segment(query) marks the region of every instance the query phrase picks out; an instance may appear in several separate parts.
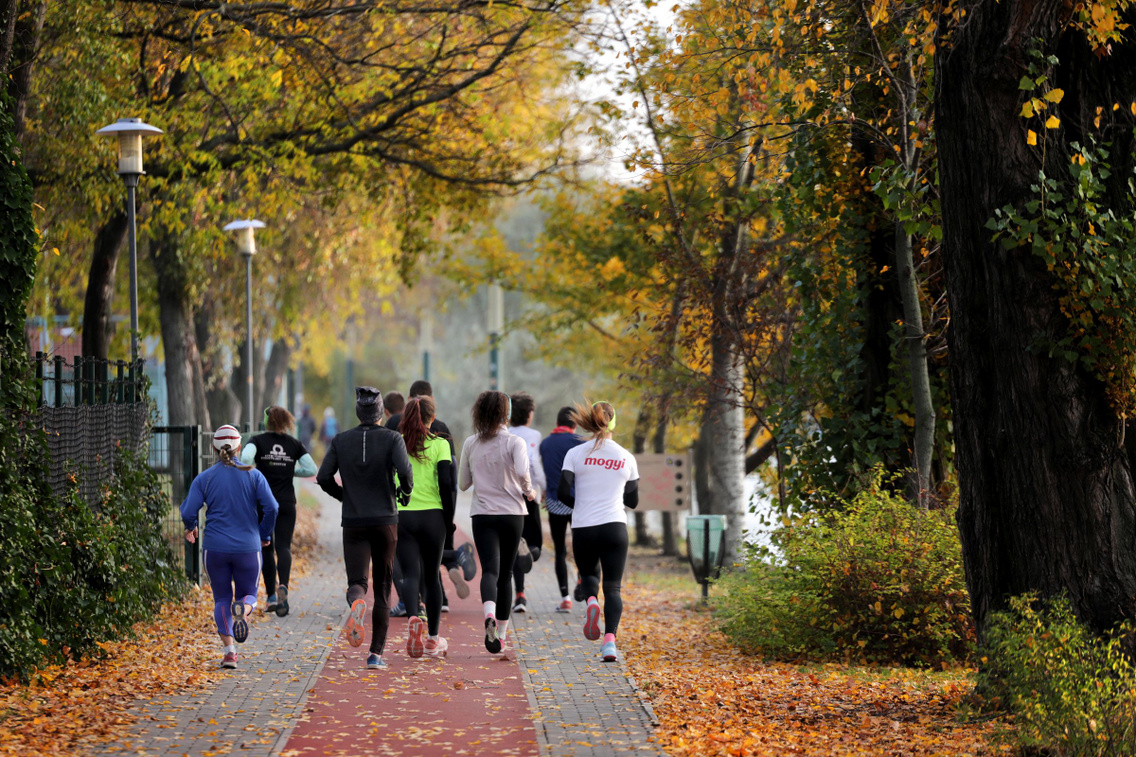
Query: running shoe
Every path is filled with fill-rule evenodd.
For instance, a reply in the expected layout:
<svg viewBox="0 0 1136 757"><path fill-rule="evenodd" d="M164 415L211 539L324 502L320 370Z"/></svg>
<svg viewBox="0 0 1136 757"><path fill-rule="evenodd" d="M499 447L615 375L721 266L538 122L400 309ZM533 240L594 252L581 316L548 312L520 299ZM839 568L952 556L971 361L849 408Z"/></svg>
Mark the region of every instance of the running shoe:
<svg viewBox="0 0 1136 757"><path fill-rule="evenodd" d="M443 603L441 607L441 612L446 613L450 612L450 608L448 604L449 603Z"/></svg>
<svg viewBox="0 0 1136 757"><path fill-rule="evenodd" d="M405 605L400 601L390 609L390 617L406 617L408 614Z"/></svg>
<svg viewBox="0 0 1136 757"><path fill-rule="evenodd" d="M497 625L495 617L491 616L485 619L485 648L491 653L495 654L500 652L502 647L501 641L497 634Z"/></svg>
<svg viewBox="0 0 1136 757"><path fill-rule="evenodd" d="M448 573L454 585L457 594L460 599L464 599L468 597L470 593L469 587L463 574L463 569L456 566L448 569Z"/></svg>
<svg viewBox="0 0 1136 757"><path fill-rule="evenodd" d="M572 609L573 605L572 599L568 597L564 597L556 608L556 612L561 613L570 613Z"/></svg>
<svg viewBox="0 0 1136 757"><path fill-rule="evenodd" d="M526 573L530 572L533 566L533 560L532 555L523 536L519 544L517 555L515 561L515 565L522 573Z"/></svg>
<svg viewBox="0 0 1136 757"><path fill-rule="evenodd" d="M274 594L269 596L266 600L265 613L271 613L275 612L278 606L278 598L276 594Z"/></svg>
<svg viewBox="0 0 1136 757"><path fill-rule="evenodd" d="M231 608L233 620L233 638L239 643L243 643L248 639L249 627L245 615L245 605L243 600L238 600L233 603Z"/></svg>
<svg viewBox="0 0 1136 757"><path fill-rule="evenodd" d="M417 616L412 616L408 622L408 634L406 648L407 654L410 658L415 659L422 657L424 649L424 636L426 629L426 625L421 618Z"/></svg>
<svg viewBox="0 0 1136 757"><path fill-rule="evenodd" d="M386 662L380 655L372 653L368 656L366 665L367 669L385 670L389 667Z"/></svg>
<svg viewBox="0 0 1136 757"><path fill-rule="evenodd" d="M585 593L585 589L582 583L582 581L578 576L578 581L576 586L574 590L574 597L575 601L579 602L583 602L586 598Z"/></svg>
<svg viewBox="0 0 1136 757"><path fill-rule="evenodd" d="M601 635L600 630L599 623L601 611L598 601L595 597L590 597L587 604L586 617L583 629L585 638L592 641L600 639Z"/></svg>
<svg viewBox="0 0 1136 757"><path fill-rule="evenodd" d="M221 668L234 669L237 667L238 657L236 652L226 652L221 663Z"/></svg>
<svg viewBox="0 0 1136 757"><path fill-rule="evenodd" d="M446 639L440 636L436 639L427 638L424 644L424 655L428 657L441 658L447 656L448 644Z"/></svg>
<svg viewBox="0 0 1136 757"><path fill-rule="evenodd" d="M616 662L618 659L618 652L614 636L604 642L601 648L601 654L604 662Z"/></svg>
<svg viewBox="0 0 1136 757"><path fill-rule="evenodd" d="M474 547L472 543L466 542L457 548L457 560L463 571L465 581L471 581L476 575L477 570L476 561L474 557Z"/></svg>
<svg viewBox="0 0 1136 757"><path fill-rule="evenodd" d="M352 603L350 613L344 631L349 644L356 647L361 645L365 636L365 625L366 603L364 599L357 599Z"/></svg>
<svg viewBox="0 0 1136 757"><path fill-rule="evenodd" d="M278 603L275 611L278 617L284 617L288 615L289 611L289 605L288 596L289 592L288 587L281 585L278 588Z"/></svg>
<svg viewBox="0 0 1136 757"><path fill-rule="evenodd" d="M527 601L523 593L524 592L518 592L516 596L516 600L513 608L513 612L520 613L527 613Z"/></svg>

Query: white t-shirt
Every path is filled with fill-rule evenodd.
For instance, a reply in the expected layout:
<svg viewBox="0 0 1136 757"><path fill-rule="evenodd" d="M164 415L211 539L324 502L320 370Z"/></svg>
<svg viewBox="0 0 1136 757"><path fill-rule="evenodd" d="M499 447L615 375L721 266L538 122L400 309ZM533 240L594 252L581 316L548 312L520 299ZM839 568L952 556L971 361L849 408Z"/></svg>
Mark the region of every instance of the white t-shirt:
<svg viewBox="0 0 1136 757"><path fill-rule="evenodd" d="M562 470L573 472L575 481L575 503L572 515L572 528L580 528L600 525L613 522L626 523L627 519L623 499L625 484L629 481L640 479L634 456L612 440L606 439L594 450L594 442L588 441L569 450L565 457Z"/></svg>
<svg viewBox="0 0 1136 757"><path fill-rule="evenodd" d="M524 439L527 445L530 462L530 475L533 488L542 492L546 489L546 481L542 463L540 462L539 445L542 438L540 432L529 426L513 426L509 428L509 432Z"/></svg>

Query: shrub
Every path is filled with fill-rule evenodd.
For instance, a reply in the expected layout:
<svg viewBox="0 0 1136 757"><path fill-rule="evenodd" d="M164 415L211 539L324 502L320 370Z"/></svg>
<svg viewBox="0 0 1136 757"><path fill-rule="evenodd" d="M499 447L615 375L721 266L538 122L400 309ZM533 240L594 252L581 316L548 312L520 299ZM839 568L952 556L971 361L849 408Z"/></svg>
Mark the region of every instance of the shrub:
<svg viewBox="0 0 1136 757"><path fill-rule="evenodd" d="M107 487L97 513L80 500L74 491L60 498L45 484L48 458L41 431L21 426L11 416L0 414L0 571L0 675L25 677L38 666L95 651L99 642L128 635L132 626L185 586L160 529L166 500L156 477L141 459L124 452L116 457L114 485Z"/></svg>
<svg viewBox="0 0 1136 757"><path fill-rule="evenodd" d="M924 512L887 490L883 471L875 468L866 487L842 508L826 514L812 513L786 524L773 535L781 556L770 563L750 559L748 569L724 577L720 584L727 590L718 610L724 632L745 650L779 658L850 659L911 664L932 664L966 658L973 647L974 635L961 560L961 548L952 509Z"/></svg>
<svg viewBox="0 0 1136 757"><path fill-rule="evenodd" d="M1022 746L1052 750L1066 757L1128 757L1136 753L1136 669L1126 649L1132 629L1124 627L1102 637L1095 634L1078 622L1068 601L1063 598L1044 604L1031 594L1011 599L1009 611L993 615L987 634L981 688L1015 715L1016 736Z"/></svg>

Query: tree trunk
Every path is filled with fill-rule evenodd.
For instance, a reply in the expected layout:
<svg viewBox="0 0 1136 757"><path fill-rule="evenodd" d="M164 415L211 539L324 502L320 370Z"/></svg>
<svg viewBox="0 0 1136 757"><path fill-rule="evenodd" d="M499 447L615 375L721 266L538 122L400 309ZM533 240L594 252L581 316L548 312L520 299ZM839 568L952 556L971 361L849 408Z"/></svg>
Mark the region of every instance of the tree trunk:
<svg viewBox="0 0 1136 757"><path fill-rule="evenodd" d="M668 510L661 513L662 519L662 540L661 551L663 555L676 557L679 553L674 520L676 515ZM666 439L669 408L669 400L660 401L653 439L653 451L657 454L663 454L666 450Z"/></svg>
<svg viewBox="0 0 1136 757"><path fill-rule="evenodd" d="M16 24L19 13L19 0L0 0L0 72L6 74L8 73L14 47Z"/></svg>
<svg viewBox="0 0 1136 757"><path fill-rule="evenodd" d="M904 312L904 337L906 342L914 412L914 453L916 476L916 500L921 508L927 509L930 495L931 481L930 475L934 445L936 419L929 375L921 306L919 299L920 288L913 258L911 237L904 231L903 222L897 220L895 224L896 250L896 261Z"/></svg>
<svg viewBox="0 0 1136 757"><path fill-rule="evenodd" d="M117 260L127 231L127 215L121 211L114 214L96 235L85 297L82 326L82 355L106 360L109 355L109 343L113 333L111 319L116 277Z"/></svg>
<svg viewBox="0 0 1136 757"><path fill-rule="evenodd" d="M13 99L14 134L17 139L21 139L25 129L27 102L31 88L33 70L47 9L47 0L33 0L23 4L22 18L17 20L11 48L8 90Z"/></svg>
<svg viewBox="0 0 1136 757"><path fill-rule="evenodd" d="M262 410L271 404L275 404L278 399L288 367L292 352L290 345L284 339L278 339L273 341L267 360L263 361L264 369L260 372L261 380L257 385L256 402L256 407Z"/></svg>
<svg viewBox="0 0 1136 757"><path fill-rule="evenodd" d="M699 436L705 462L708 501L700 503L700 513L727 515L724 565L729 565L736 561L744 533L744 521L746 512L744 491L745 439L744 415L739 390L743 380L741 361L734 350L730 332L724 329L711 336L711 392L705 409Z"/></svg>
<svg viewBox="0 0 1136 757"><path fill-rule="evenodd" d="M158 234L151 242L151 252L156 273L160 321L166 373L168 425L189 425L200 424L209 428L208 410L204 405L203 390L197 383L201 377L200 356L198 350L185 273L179 257L178 240L172 236Z"/></svg>
<svg viewBox="0 0 1136 757"><path fill-rule="evenodd" d="M1131 124L1118 121L1136 95L1136 59L1131 42L1113 43L1111 54L1096 58L1079 31L1066 29L1067 7L1061 0L982 2L968 0L966 22L951 32L950 45L936 59L937 138L944 232L943 251L950 310L950 378L960 499L958 517L969 592L978 629L984 631L992 612L1004 608L1008 597L1034 590L1047 597L1067 593L1080 618L1099 630L1133 617L1136 592L1136 523L1133 474L1134 433L1124 433L1124 422L1107 403L1103 386L1077 364L1049 355L1043 345L1067 332L1068 322L1059 306L1054 277L1029 249L1004 249L984 226L998 208L1031 200L1043 152L1027 145L1018 84L1030 61L1029 50L1040 38L1042 54L1056 53L1061 62L1049 79L1064 90L1061 131L1048 132L1045 156L1049 175L1063 178L1071 156L1067 144L1090 132L1096 105L1123 104L1117 117L1105 106L1103 141L1112 141L1113 175L1132 176ZM1118 213L1131 214L1131 198L1112 192Z"/></svg>
<svg viewBox="0 0 1136 757"><path fill-rule="evenodd" d="M650 423L650 417L645 408L640 408L633 434L633 454L640 454L645 452L647 431ZM636 510L634 514L634 543L638 546L648 546L652 543L648 528L646 512Z"/></svg>

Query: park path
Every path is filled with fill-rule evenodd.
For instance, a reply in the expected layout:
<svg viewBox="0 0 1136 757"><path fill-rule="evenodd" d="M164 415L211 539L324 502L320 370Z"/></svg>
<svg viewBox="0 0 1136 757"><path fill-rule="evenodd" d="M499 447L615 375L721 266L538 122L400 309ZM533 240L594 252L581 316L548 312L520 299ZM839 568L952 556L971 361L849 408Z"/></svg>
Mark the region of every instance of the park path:
<svg viewBox="0 0 1136 757"><path fill-rule="evenodd" d="M304 484L321 501L320 544L302 580L295 579L289 618L258 615L248 642L240 647L241 669L220 675L218 684L194 695L140 703L139 720L121 739L102 748L97 754L172 757L238 754L253 757L361 757L365 755L564 755L568 757L663 754L651 740L655 719L622 665L602 664L596 643L582 638L583 611L579 604L570 615L554 613L558 597L550 549L526 579L530 613L515 617L510 633L513 650L506 658L485 652L476 578L469 598L460 601L446 578L451 612L443 615L442 633L451 643L446 660L410 660L405 653L405 619L392 618L387 650L388 672L365 669L366 647L348 647L340 632L345 613L339 505L308 482ZM459 530L469 534L468 495L459 501Z"/></svg>

